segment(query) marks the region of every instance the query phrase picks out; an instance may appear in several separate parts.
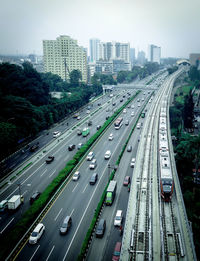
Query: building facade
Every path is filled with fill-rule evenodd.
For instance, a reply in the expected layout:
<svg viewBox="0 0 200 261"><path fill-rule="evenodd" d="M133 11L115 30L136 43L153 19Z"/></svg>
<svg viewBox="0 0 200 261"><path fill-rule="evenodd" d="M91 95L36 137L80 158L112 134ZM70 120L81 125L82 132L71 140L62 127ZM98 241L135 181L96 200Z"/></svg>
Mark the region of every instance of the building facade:
<svg viewBox="0 0 200 261"><path fill-rule="evenodd" d="M194 53L190 54L189 58L191 65L196 66L198 67L200 64L200 53Z"/></svg>
<svg viewBox="0 0 200 261"><path fill-rule="evenodd" d="M148 61L151 62L158 62L156 63L160 64L161 52L161 47L158 47L154 45L149 45L148 48Z"/></svg>
<svg viewBox="0 0 200 261"><path fill-rule="evenodd" d="M92 63L97 61L98 59L99 61L99 46L100 40L96 38L92 38L92 40L91 38L89 42L90 44L90 62L92 62Z"/></svg>
<svg viewBox="0 0 200 261"><path fill-rule="evenodd" d="M43 40L43 45L44 71L59 75L63 80L69 80L69 73L73 70L80 70L80 71L82 75L82 81L87 82L87 55L83 47L78 46L77 41L65 35L62 35L58 37L57 36L56 40Z"/></svg>

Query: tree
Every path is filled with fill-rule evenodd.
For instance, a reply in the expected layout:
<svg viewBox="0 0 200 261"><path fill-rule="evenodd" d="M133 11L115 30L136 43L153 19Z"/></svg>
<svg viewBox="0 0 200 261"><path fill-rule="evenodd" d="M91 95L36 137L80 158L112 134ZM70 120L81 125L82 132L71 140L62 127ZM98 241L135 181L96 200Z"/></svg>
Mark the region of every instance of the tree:
<svg viewBox="0 0 200 261"><path fill-rule="evenodd" d="M70 73L70 83L74 86L79 86L79 81L82 80L82 75L80 71L78 70L72 70Z"/></svg>
<svg viewBox="0 0 200 261"><path fill-rule="evenodd" d="M193 101L192 92L190 91L188 95L185 96L185 100L184 105L183 113L184 127L187 128L192 128L193 126L194 113L193 111L194 109L194 105Z"/></svg>

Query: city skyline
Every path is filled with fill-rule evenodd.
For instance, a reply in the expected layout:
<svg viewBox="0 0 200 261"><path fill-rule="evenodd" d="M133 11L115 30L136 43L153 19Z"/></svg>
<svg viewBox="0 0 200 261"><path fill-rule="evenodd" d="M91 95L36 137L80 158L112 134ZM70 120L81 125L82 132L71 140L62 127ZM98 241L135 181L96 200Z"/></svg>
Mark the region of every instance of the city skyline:
<svg viewBox="0 0 200 261"><path fill-rule="evenodd" d="M130 0L91 1L85 0L66 1L62 0L55 1L44 0L41 2L38 0L31 0L27 1L23 0L15 1L8 0L6 1L0 0L1 4L0 15L0 33L1 37L0 46L0 54L14 54L12 55L34 53L42 56L42 41L48 39L54 39L60 35L67 35L78 41L78 45L85 47L89 49L89 38L97 38L104 42L109 42L113 41L122 42L129 42L131 48L135 48L136 52L143 50L146 54L149 44L160 46L162 50L161 57L180 57L189 58L189 53L200 53L200 21L199 16L200 4L200 0L193 0L189 2L186 0L167 1L153 0L134 1Z"/></svg>

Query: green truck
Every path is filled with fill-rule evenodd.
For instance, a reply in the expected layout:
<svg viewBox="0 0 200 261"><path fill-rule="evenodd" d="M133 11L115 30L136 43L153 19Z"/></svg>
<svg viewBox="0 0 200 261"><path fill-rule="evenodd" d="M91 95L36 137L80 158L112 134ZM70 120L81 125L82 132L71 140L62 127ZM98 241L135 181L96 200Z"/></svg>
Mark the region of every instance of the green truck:
<svg viewBox="0 0 200 261"><path fill-rule="evenodd" d="M106 205L112 205L113 202L115 197L117 186L117 182L113 180L111 181L110 182L106 192L106 199L105 201Z"/></svg>
<svg viewBox="0 0 200 261"><path fill-rule="evenodd" d="M90 129L88 128L84 128L82 131L82 136L85 137L88 135L89 135L90 131Z"/></svg>

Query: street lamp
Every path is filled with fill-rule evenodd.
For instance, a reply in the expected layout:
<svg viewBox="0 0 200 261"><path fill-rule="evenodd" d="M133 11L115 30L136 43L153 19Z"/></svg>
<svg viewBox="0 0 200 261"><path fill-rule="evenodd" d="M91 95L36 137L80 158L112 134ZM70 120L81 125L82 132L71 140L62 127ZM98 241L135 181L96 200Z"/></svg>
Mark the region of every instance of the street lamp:
<svg viewBox="0 0 200 261"><path fill-rule="evenodd" d="M112 167L109 163L108 165L108 181L109 183L110 175L110 169L115 170L116 171L118 167L117 165L113 166Z"/></svg>

